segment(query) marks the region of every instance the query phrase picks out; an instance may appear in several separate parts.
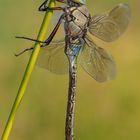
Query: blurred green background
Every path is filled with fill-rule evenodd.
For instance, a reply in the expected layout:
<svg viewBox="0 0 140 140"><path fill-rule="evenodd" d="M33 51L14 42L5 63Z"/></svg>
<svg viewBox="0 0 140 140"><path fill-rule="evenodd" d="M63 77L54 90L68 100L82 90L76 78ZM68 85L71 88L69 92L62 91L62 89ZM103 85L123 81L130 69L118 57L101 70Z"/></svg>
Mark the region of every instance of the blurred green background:
<svg viewBox="0 0 140 140"><path fill-rule="evenodd" d="M131 6L132 12L132 19L126 32L116 41L111 43L107 43L97 40L98 44L105 46L113 55L117 63L118 71L116 79L105 83L98 83L87 74L80 66L78 67L77 90L75 120L75 140L139 140L140 138L140 69L140 28L139 30L140 20L139 10L140 0L88 0L87 5L91 13L100 13L112 9L117 4L121 2L127 2ZM16 58L13 54L27 47L32 46L32 42L23 40L19 40L14 38L15 35L23 35L35 38L38 33L44 14L37 11L38 6L44 1L38 0L26 0L22 1L16 0L0 0L0 136L2 133L15 98L29 58L28 52L20 57ZM28 87L17 114L9 140L63 140L64 138L65 115L67 98L68 80L68 75L60 76L38 67L35 67L30 80ZM53 27L53 23L51 26L50 31Z"/></svg>

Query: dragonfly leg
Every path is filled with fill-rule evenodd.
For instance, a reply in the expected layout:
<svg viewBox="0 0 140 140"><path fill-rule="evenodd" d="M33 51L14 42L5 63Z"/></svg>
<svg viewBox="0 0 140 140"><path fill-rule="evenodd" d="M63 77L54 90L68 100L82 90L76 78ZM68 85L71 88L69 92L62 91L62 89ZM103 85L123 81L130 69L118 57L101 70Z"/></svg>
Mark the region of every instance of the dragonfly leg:
<svg viewBox="0 0 140 140"><path fill-rule="evenodd" d="M48 0L46 0L46 1L42 3L38 9L40 11L54 10L64 10L64 8L60 7L51 7L51 8L47 6L47 4ZM58 1L61 2L61 1L62 0Z"/></svg>
<svg viewBox="0 0 140 140"><path fill-rule="evenodd" d="M27 48L20 52L15 54L16 58L17 57L28 51L30 51L34 49L34 47L29 47L31 48ZM42 44L40 47L44 47Z"/></svg>
<svg viewBox="0 0 140 140"><path fill-rule="evenodd" d="M62 19L63 20L65 15L63 14L59 19L59 20L55 27L50 35L45 41L41 41L39 40L26 37L20 36L16 36L16 38L29 40L32 41L40 43L42 43L46 46L49 45L56 33L59 28L61 23L62 23Z"/></svg>
<svg viewBox="0 0 140 140"><path fill-rule="evenodd" d="M45 43L43 41L39 41L39 40L26 37L20 36L14 36L19 39L24 39L36 42L41 43Z"/></svg>
<svg viewBox="0 0 140 140"><path fill-rule="evenodd" d="M64 8L62 7L51 7L51 8L47 6L45 7L39 7L39 11L43 12L49 10L64 10Z"/></svg>
<svg viewBox="0 0 140 140"><path fill-rule="evenodd" d="M65 0L56 0L57 2L66 3L68 2Z"/></svg>
<svg viewBox="0 0 140 140"><path fill-rule="evenodd" d="M16 53L15 56L17 57L28 51L33 50L34 47L30 47L32 48L27 48L19 53Z"/></svg>
<svg viewBox="0 0 140 140"><path fill-rule="evenodd" d="M42 8L44 6L45 8L46 4L47 6L48 0L45 0L40 6L38 9L40 12Z"/></svg>
<svg viewBox="0 0 140 140"><path fill-rule="evenodd" d="M62 14L64 15L60 15L62 16L60 17L58 22L50 35L43 43L44 47L45 46L49 45L52 40L54 37L56 33L59 28L61 23L62 23L62 21L64 18L65 14Z"/></svg>
<svg viewBox="0 0 140 140"><path fill-rule="evenodd" d="M56 33L59 28L62 21L64 17L64 13L60 18L57 24L50 35L45 41L40 41L35 39L27 38L29 37L24 37L16 36L16 38L25 39L33 41L40 43L42 43L40 47L44 47L49 45L51 42ZM33 49L33 47L29 48L28 48L24 50L18 54L15 54L15 56L19 56L19 55L23 54L23 53Z"/></svg>

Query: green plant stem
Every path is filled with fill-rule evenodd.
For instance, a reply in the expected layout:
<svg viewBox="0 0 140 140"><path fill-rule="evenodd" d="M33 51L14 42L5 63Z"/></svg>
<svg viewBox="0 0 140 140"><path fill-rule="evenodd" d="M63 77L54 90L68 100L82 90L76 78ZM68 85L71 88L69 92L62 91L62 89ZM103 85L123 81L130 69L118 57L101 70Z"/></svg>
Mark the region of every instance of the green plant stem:
<svg viewBox="0 0 140 140"><path fill-rule="evenodd" d="M25 73L23 77L23 79L20 86L14 103L9 116L8 120L6 124L5 129L2 136L1 140L7 140L9 136L10 132L12 128L16 113L18 109L24 94L27 87L28 82L30 78L32 72L36 61L40 50L40 45L39 43L35 43L35 45L32 53L27 66ZM37 40L43 41L45 37L47 28L48 28L49 23L51 19L53 13L51 12L53 11L48 10L45 15L43 22L40 29L40 32L39 32ZM54 7L55 5L55 0L50 0L49 7Z"/></svg>

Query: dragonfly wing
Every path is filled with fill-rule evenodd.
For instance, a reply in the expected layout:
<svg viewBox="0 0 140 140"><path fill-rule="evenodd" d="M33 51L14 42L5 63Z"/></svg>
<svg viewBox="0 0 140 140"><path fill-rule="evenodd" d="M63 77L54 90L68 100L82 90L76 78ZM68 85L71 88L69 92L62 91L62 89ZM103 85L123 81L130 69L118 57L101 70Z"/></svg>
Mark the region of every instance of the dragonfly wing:
<svg viewBox="0 0 140 140"><path fill-rule="evenodd" d="M105 13L93 16L90 22L89 29L90 33L103 40L104 41L109 42L113 41L119 37L126 29L130 20L131 13L130 8L127 4L119 4L108 13Z"/></svg>
<svg viewBox="0 0 140 140"><path fill-rule="evenodd" d="M86 35L85 42L86 40L86 45L84 46L80 56L82 56L81 57L80 61L81 65L87 73L92 76L95 80L99 82L103 82L109 80L114 79L116 74L116 66L112 56L105 50L102 48L95 45L91 39L89 39Z"/></svg>
<svg viewBox="0 0 140 140"><path fill-rule="evenodd" d="M41 48L37 61L37 63L36 64L43 68L44 68L54 73L59 74L64 74L68 73L68 61L66 56L64 52L64 50L65 42L63 41L59 41L57 42L53 42L47 47L45 47Z"/></svg>

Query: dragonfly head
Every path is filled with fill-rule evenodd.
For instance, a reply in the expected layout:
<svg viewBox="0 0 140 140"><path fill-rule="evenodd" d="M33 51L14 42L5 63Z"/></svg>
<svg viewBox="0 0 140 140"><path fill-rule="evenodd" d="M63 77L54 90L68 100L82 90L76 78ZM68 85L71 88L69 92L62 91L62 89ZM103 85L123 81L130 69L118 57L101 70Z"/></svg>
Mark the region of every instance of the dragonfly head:
<svg viewBox="0 0 140 140"><path fill-rule="evenodd" d="M71 0L71 1L81 4L86 4L86 0Z"/></svg>

